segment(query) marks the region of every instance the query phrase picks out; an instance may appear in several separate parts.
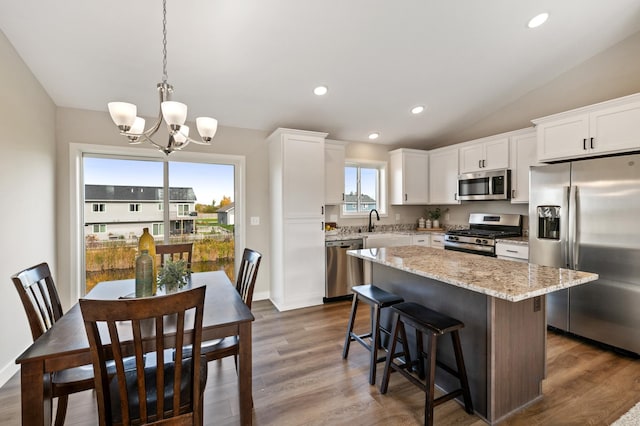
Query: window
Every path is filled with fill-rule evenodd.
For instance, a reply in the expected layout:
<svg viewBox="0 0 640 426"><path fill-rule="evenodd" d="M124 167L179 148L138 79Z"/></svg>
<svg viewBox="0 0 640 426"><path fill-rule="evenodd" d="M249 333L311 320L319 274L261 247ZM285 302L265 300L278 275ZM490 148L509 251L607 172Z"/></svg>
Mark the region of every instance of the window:
<svg viewBox="0 0 640 426"><path fill-rule="evenodd" d="M94 233L105 233L106 231L106 224L93 224L92 227Z"/></svg>
<svg viewBox="0 0 640 426"><path fill-rule="evenodd" d="M152 235L155 236L160 236L164 235L164 224L162 223L153 223L152 226Z"/></svg>
<svg viewBox="0 0 640 426"><path fill-rule="evenodd" d="M159 211L164 211L164 205L163 203L159 203L157 204L158 210Z"/></svg>
<svg viewBox="0 0 640 426"><path fill-rule="evenodd" d="M132 212L139 212L140 210L140 204L138 203L130 203L129 206L129 211Z"/></svg>
<svg viewBox="0 0 640 426"><path fill-rule="evenodd" d="M177 207L178 213L177 211L177 216L181 217L188 216L189 216L189 204L178 204Z"/></svg>
<svg viewBox="0 0 640 426"><path fill-rule="evenodd" d="M345 202L342 209L343 216L363 216L369 213L373 208L382 214L386 213L386 163L364 163L348 162L345 166Z"/></svg>
<svg viewBox="0 0 640 426"><path fill-rule="evenodd" d="M95 212L104 212L105 210L105 204L103 203L93 203L92 206L92 211Z"/></svg>

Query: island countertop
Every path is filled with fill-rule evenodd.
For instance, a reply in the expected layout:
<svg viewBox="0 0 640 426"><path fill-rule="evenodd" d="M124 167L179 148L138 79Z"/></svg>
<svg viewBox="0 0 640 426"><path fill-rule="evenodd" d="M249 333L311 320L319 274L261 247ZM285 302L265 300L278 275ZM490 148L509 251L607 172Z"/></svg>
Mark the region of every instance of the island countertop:
<svg viewBox="0 0 640 426"><path fill-rule="evenodd" d="M349 255L425 277L508 301L516 302L593 281L598 280L598 275L593 273L512 261L454 251L437 249L420 246L399 246L395 247L364 249L346 251Z"/></svg>

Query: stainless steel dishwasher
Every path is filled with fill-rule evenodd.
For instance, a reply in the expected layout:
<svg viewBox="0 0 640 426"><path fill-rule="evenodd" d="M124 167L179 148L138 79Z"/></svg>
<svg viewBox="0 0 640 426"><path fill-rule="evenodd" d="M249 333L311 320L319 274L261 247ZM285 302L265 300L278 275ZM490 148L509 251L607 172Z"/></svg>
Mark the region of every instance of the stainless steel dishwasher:
<svg viewBox="0 0 640 426"><path fill-rule="evenodd" d="M361 259L346 255L346 250L363 249L363 242L362 238L328 241L326 243L326 262L325 293L324 302L348 299L352 297L351 286L363 284L363 261Z"/></svg>

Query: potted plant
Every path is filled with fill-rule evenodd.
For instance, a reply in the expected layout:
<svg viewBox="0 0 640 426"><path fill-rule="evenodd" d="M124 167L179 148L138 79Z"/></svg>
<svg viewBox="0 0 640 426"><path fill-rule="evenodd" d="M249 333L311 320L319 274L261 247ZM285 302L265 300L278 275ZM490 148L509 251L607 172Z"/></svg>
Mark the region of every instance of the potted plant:
<svg viewBox="0 0 640 426"><path fill-rule="evenodd" d="M447 209L443 211L438 207L437 207L433 210L426 210L425 212L428 218L432 221L432 225L435 229L440 227L439 220L443 212L445 212L449 210Z"/></svg>
<svg viewBox="0 0 640 426"><path fill-rule="evenodd" d="M166 259L164 266L159 270L157 282L160 289L164 289L165 293L171 293L175 292L188 284L191 272L187 267L186 261L183 259L176 260Z"/></svg>

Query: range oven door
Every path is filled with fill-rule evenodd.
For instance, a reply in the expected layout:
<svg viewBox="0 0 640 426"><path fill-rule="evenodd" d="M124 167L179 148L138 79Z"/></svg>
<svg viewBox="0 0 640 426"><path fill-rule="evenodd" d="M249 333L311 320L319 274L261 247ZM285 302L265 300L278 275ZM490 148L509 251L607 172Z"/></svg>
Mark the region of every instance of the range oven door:
<svg viewBox="0 0 640 426"><path fill-rule="evenodd" d="M445 239L444 246L445 250L457 251L488 256L492 257L496 257L495 252L494 246L488 246L449 240L447 235L445 235Z"/></svg>

